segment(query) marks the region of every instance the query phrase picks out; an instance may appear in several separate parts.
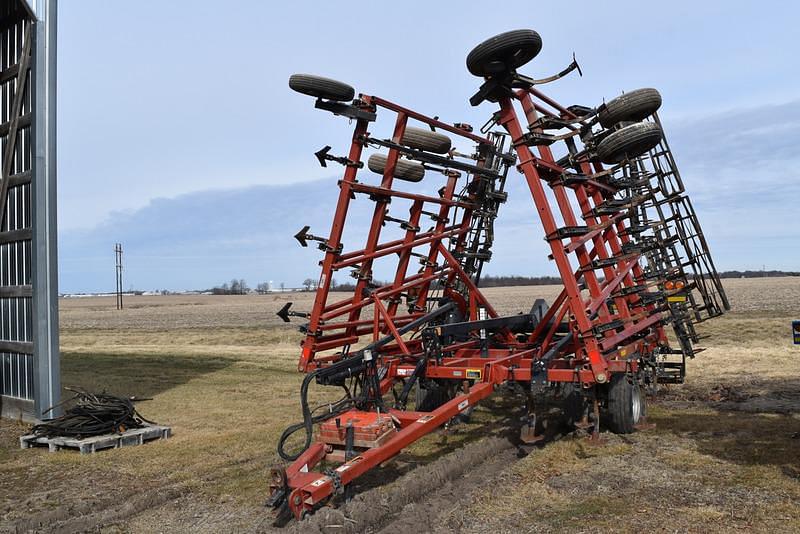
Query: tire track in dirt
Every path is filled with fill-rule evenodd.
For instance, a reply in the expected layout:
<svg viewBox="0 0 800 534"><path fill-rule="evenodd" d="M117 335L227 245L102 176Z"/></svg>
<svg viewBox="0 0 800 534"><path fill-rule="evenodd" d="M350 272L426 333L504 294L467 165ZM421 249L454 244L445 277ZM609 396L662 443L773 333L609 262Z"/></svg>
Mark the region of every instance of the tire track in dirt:
<svg viewBox="0 0 800 534"><path fill-rule="evenodd" d="M440 519L469 498L472 491L479 489L484 490L488 482L518 459L517 448L508 438L491 437L465 446L425 466L415 469L396 481L388 488L376 488L360 494L339 509L323 508L308 518L291 526L287 531L293 533L317 533L400 532L404 531L431 532L441 527Z"/></svg>
<svg viewBox="0 0 800 534"><path fill-rule="evenodd" d="M15 522L9 532L55 532L64 533L83 532L95 530L103 526L124 520L146 510L154 508L176 499L187 493L187 489L180 486L173 486L159 488L141 492L129 492L116 496L116 499L101 504L95 503L86 503L73 508L64 508L51 512L39 513Z"/></svg>

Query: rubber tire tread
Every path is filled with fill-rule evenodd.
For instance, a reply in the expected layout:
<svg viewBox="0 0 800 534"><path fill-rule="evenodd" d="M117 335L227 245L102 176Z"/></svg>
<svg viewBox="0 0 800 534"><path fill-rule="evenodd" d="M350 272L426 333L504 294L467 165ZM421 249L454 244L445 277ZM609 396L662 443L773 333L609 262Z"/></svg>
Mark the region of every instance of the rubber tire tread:
<svg viewBox="0 0 800 534"><path fill-rule="evenodd" d="M603 163L612 164L618 163L627 158L637 157L657 146L664 134L658 124L651 122L640 122L632 124L613 132L599 142L596 148L597 155Z"/></svg>
<svg viewBox="0 0 800 534"><path fill-rule="evenodd" d="M289 79L289 87L293 90L300 93L320 98L336 101L349 101L354 98L355 92L353 87L345 83L332 79L314 75L302 74L292 74Z"/></svg>
<svg viewBox="0 0 800 534"><path fill-rule="evenodd" d="M466 65L469 72L478 77L486 77L502 73L502 69L492 68L492 63L501 62L505 64L505 70L509 71L514 70L530 61L538 55L542 47L542 40L539 34L533 30L527 29L522 29L501 33L484 41L471 50L466 59Z"/></svg>
<svg viewBox="0 0 800 534"><path fill-rule="evenodd" d="M572 384L565 384L562 393L562 410L565 422L571 427L580 422L583 416L587 402L584 396L581 392L579 388Z"/></svg>
<svg viewBox="0 0 800 534"><path fill-rule="evenodd" d="M422 164L408 160L398 159L395 169L394 178L411 182L418 182L422 180L425 174L425 170ZM380 175L384 175L387 159L387 155L376 153L369 157L367 165L370 171Z"/></svg>
<svg viewBox="0 0 800 534"><path fill-rule="evenodd" d="M641 88L623 94L606 103L605 107L598 114L598 118L601 125L606 128L611 127L621 122L635 122L640 121L648 117L658 110L663 102L660 94L655 88Z"/></svg>
<svg viewBox="0 0 800 534"><path fill-rule="evenodd" d="M612 377L608 392L607 413L607 423L611 431L617 434L629 434L635 431L635 424L632 406L632 395L636 394L639 387L636 382L631 383L626 375L622 374L614 374ZM639 390L640 402L643 397Z"/></svg>
<svg viewBox="0 0 800 534"><path fill-rule="evenodd" d="M401 144L416 149L441 154L445 154L450 151L452 144L451 139L447 136L441 133L414 127L407 127L401 140Z"/></svg>
<svg viewBox="0 0 800 534"><path fill-rule="evenodd" d="M445 388L432 388L427 390L425 395L419 407L416 407L416 411L425 412L429 412L433 411L451 399L449 397Z"/></svg>

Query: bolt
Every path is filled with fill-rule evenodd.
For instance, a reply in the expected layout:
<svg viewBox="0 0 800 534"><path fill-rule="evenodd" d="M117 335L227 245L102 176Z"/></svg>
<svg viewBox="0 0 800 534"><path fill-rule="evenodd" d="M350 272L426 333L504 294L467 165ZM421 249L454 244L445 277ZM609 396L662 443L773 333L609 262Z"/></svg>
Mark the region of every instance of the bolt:
<svg viewBox="0 0 800 534"><path fill-rule="evenodd" d="M601 384L606 382L607 381L607 377L606 374L601 372L596 375L596 381Z"/></svg>

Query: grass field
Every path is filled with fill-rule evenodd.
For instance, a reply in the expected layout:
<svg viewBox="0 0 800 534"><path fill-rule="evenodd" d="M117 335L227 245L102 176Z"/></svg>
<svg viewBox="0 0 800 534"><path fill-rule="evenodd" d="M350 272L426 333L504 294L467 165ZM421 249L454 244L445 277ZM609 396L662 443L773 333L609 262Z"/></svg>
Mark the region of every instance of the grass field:
<svg viewBox="0 0 800 534"><path fill-rule="evenodd" d="M271 520L261 506L266 496L266 472L278 459L274 446L284 427L300 418L298 390L302 376L295 372L300 336L292 326L286 326L273 314L290 298L298 309L310 308L310 294L257 296L131 297L124 312L114 310L113 297L61 300L63 384L153 399L139 404L143 416L173 427L173 439L91 455L18 449L18 439L26 426L8 421L0 421L0 532L33 530L92 531L269 531ZM492 473L490 481L477 481L434 518L438 529L469 531L651 531L800 531L800 347L791 346L790 320L800 318L800 278L725 281L734 310L724 317L699 326L707 350L689 364L687 385L670 387L650 403L650 415L657 428L623 437L609 435L607 445L594 449L578 436L561 439ZM484 436L501 434L508 423L508 402L498 397L479 410L473 422L449 433L437 433L413 445L372 481L390 487L407 473ZM485 291L502 314L528 309L537 296L552 300L558 287L493 288Z"/></svg>

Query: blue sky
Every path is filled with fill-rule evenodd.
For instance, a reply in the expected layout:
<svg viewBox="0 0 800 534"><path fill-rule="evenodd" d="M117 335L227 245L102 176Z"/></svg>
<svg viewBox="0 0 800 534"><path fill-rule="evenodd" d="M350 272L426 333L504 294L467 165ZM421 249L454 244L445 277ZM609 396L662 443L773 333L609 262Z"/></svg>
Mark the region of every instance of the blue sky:
<svg viewBox="0 0 800 534"><path fill-rule="evenodd" d="M543 51L524 71L538 78L562 70L574 50L585 74L551 84L546 91L563 103L593 105L636 87L657 86L665 101L660 115L720 269L800 269L795 205L799 196L800 89L795 25L800 9L787 2L668 2L657 10L644 2L548 2L504 2L501 10L483 2L420 2L372 3L152 0L133 2L86 0L59 3L59 220L62 292L113 289L113 242L126 245L128 284L142 289L207 287L233 277L295 285L307 277L316 278L318 250L298 248L290 235L311 222L322 234L336 193L334 169L321 169L311 154L327 143L342 153L351 131L346 121L313 110L313 101L288 90L287 79L294 72L312 72L344 80L363 92L378 95L451 122L483 123L493 110L490 103L472 109L466 102L479 83L464 67L464 57L475 44L498 32L530 26L543 36ZM528 197L522 190L509 201L497 223L499 238L490 274L552 274Z"/></svg>

